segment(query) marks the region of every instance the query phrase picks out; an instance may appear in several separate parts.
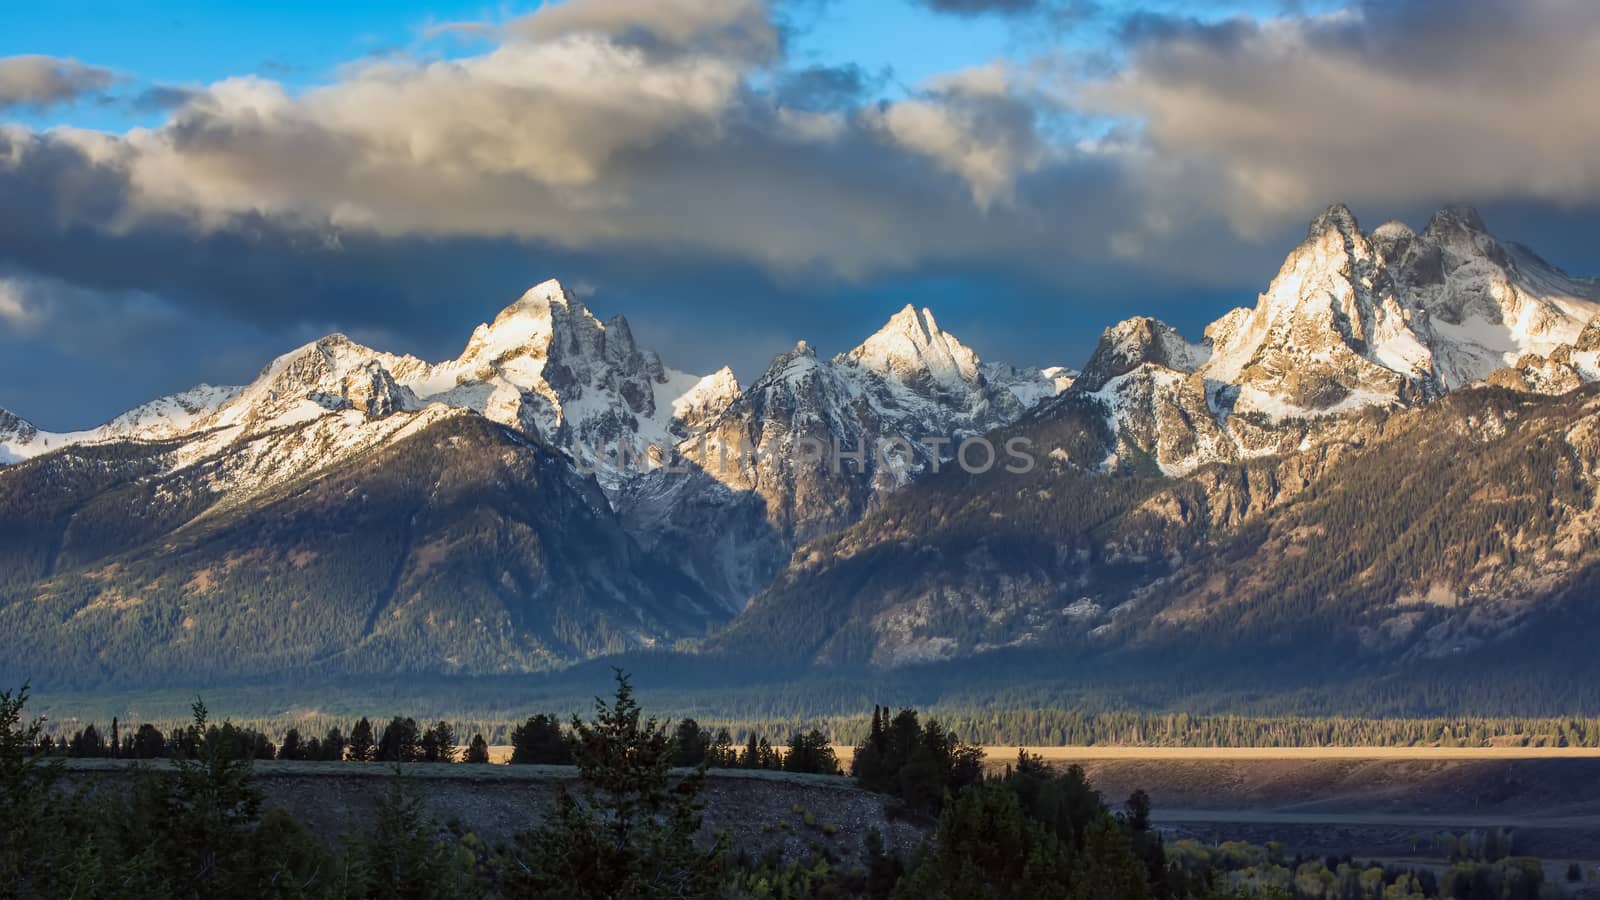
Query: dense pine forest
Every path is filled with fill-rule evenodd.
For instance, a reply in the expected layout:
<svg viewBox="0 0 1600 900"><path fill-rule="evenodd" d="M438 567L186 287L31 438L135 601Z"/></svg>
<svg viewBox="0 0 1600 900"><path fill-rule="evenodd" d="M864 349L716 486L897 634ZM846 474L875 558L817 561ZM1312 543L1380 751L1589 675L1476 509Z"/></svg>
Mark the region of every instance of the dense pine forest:
<svg viewBox="0 0 1600 900"><path fill-rule="evenodd" d="M926 824L929 840L912 854L888 853L877 831L866 834L860 865L844 867L824 849L803 862L757 857L733 834L704 832L701 792L713 767L767 768L843 779L846 775L822 731L793 732L782 745L751 733L741 747L730 730L647 718L620 670L610 699L596 699L589 718L534 715L511 729L512 764L573 765L580 787L561 793L554 814L499 845L484 841L466 825L428 820L417 783L397 768L373 818L338 836L315 833L281 809L266 809L253 767L257 759L362 763L485 763L487 738L478 732L465 742L452 724L395 717L379 727L368 719L315 736L289 730L276 742L251 726L213 722L204 704L196 701L189 724L164 731L146 722L134 729L85 727L60 742L26 712L28 691L0 692L0 897L346 898L895 898L1114 898L1118 900L1243 897L1300 898L1537 898L1544 874L1538 862L1514 857L1509 835L1451 837L1446 871L1285 856L1283 847L1165 841L1152 825L1150 800L1141 790L1114 806L1074 766L1060 771L1024 751L999 771L986 766L982 747L963 740L952 724L905 710L875 709L856 742L848 776L862 789L883 794L890 815ZM106 755L167 762L138 764L132 789L121 794L70 788L66 758Z"/></svg>
<svg viewBox="0 0 1600 900"><path fill-rule="evenodd" d="M1600 718L1441 717L1410 719L1375 719L1332 717L1265 717L1038 709L994 712L935 710L939 722L980 745L1052 747L1089 746L1227 748L1351 747L1600 747ZM345 719L323 715L253 717L230 722L222 735L255 759L416 762L471 761L475 746L511 746L513 763L569 763L562 715L541 713L520 721L457 715L422 724L413 716ZM710 767L783 768L763 763L757 745L776 751L859 744L870 731L871 716L756 719L679 719L674 730L679 765L692 766L704 759ZM45 752L77 757L159 758L187 752L188 725L170 722L142 722L135 727L113 718L110 724L46 722L41 740Z"/></svg>

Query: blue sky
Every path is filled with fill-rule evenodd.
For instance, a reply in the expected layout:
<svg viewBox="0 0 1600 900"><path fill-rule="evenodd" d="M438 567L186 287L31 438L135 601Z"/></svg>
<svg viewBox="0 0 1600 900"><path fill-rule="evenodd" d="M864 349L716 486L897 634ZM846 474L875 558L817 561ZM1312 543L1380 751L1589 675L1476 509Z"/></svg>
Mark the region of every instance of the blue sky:
<svg viewBox="0 0 1600 900"><path fill-rule="evenodd" d="M1579 273L1597 274L1595 124L1567 111L1592 98L1598 7L1581 0L1390 0L1346 3L1035 0L568 0L548 6L452 2L108 3L64 0L7 7L0 54L0 406L57 430L88 425L161 392L249 378L270 356L335 328L391 349L442 358L523 288L553 275L580 288L597 314L626 313L639 337L679 368L707 371L729 362L745 380L801 337L829 352L848 349L906 301L926 306L984 357L1024 364L1082 364L1103 327L1132 314L1156 314L1193 336L1230 306L1251 304L1312 216L1331 202L1348 202L1368 227L1394 216L1418 225L1442 202L1476 202L1494 230Z"/></svg>

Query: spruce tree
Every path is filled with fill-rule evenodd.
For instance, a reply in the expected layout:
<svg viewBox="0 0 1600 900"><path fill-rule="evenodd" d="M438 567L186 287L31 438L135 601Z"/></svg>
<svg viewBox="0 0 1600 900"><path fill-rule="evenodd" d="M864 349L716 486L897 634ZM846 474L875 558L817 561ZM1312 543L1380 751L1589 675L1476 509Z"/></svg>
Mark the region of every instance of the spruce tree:
<svg viewBox="0 0 1600 900"><path fill-rule="evenodd" d="M669 897L709 900L722 894L725 850L721 840L709 848L699 846L700 808L698 797L704 779L704 768L672 784L671 771L675 747L664 726L641 715L626 674L616 670L617 687L611 704L597 698L592 721L572 720L575 757L583 787L580 797L562 791L553 820L518 837L503 875L504 895L553 900L646 900Z"/></svg>
<svg viewBox="0 0 1600 900"><path fill-rule="evenodd" d="M238 888L230 876L241 869L250 834L260 811L262 796L253 779L252 755L241 753L240 744L224 729L209 726L206 706L198 699L193 705L193 723L189 729L195 751L193 758L177 759L167 799L164 862L171 870L178 897L197 899L234 896Z"/></svg>
<svg viewBox="0 0 1600 900"><path fill-rule="evenodd" d="M573 761L572 748L558 721L554 716L539 714L533 716L513 730L511 737L513 751L510 764L572 765Z"/></svg>
<svg viewBox="0 0 1600 900"><path fill-rule="evenodd" d="M300 760L305 758L305 749L298 729L291 728L286 731L281 745L278 750L277 758L281 760Z"/></svg>
<svg viewBox="0 0 1600 900"><path fill-rule="evenodd" d="M703 730L693 718L684 718L677 727L674 738L675 750L674 763L681 767L692 767L707 763L711 741L710 733Z"/></svg>
<svg viewBox="0 0 1600 900"><path fill-rule="evenodd" d="M414 718L395 716L385 728L379 740L377 751L377 759L382 762L401 763L419 761L422 757L421 732Z"/></svg>
<svg viewBox="0 0 1600 900"><path fill-rule="evenodd" d="M709 766L725 768L737 766L737 753L729 728L719 728L713 740L711 749L708 754Z"/></svg>
<svg viewBox="0 0 1600 900"><path fill-rule="evenodd" d="M465 762L471 764L486 764L490 763L488 745L482 734L480 733L474 735L465 757Z"/></svg>
<svg viewBox="0 0 1600 900"><path fill-rule="evenodd" d="M46 758L39 750L44 719L24 720L23 714L30 692L26 684L16 691L0 691L0 897L53 896L57 890L58 856L62 851L60 835L52 820L55 807L51 796L64 773L64 760Z"/></svg>
<svg viewBox="0 0 1600 900"><path fill-rule="evenodd" d="M339 761L343 759L348 742L342 734L339 727L335 726L330 728L321 742L318 758L329 761Z"/></svg>
<svg viewBox="0 0 1600 900"><path fill-rule="evenodd" d="M373 727L367 718L363 717L356 724L352 730L349 743L347 758L353 761L365 762L374 760L376 755Z"/></svg>

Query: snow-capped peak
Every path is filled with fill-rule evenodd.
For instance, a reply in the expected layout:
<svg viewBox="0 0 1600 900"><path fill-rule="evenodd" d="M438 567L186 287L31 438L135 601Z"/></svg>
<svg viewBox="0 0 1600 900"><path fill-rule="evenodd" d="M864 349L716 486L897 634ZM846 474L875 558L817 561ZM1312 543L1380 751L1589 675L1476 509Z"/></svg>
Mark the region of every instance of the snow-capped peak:
<svg viewBox="0 0 1600 900"><path fill-rule="evenodd" d="M1345 204L1337 203L1330 206L1312 220L1308 229L1308 240L1314 240L1331 231L1346 235L1360 232L1359 225L1353 212Z"/></svg>
<svg viewBox="0 0 1600 900"><path fill-rule="evenodd" d="M148 402L118 416L97 429L102 437L141 440L161 440L188 433L241 392L244 388L237 386L217 386L203 383L185 391Z"/></svg>
<svg viewBox="0 0 1600 900"><path fill-rule="evenodd" d="M963 345L954 336L941 331L931 311L925 308L919 311L909 304L889 319L886 325L856 348L843 355L843 361L852 366L904 383L930 380L944 390L957 390L977 383L979 375L979 362L975 353Z"/></svg>
<svg viewBox="0 0 1600 900"><path fill-rule="evenodd" d="M10 464L37 454L35 449L40 432L32 423L0 407L0 464Z"/></svg>
<svg viewBox="0 0 1600 900"><path fill-rule="evenodd" d="M493 364L510 355L536 353L541 356L545 354L558 329L575 327L585 331L602 331L603 327L575 296L571 295L557 279L549 279L529 289L499 313L491 322L480 325L474 331L458 363Z"/></svg>
<svg viewBox="0 0 1600 900"><path fill-rule="evenodd" d="M1075 388L1106 395L1105 386L1146 362L1159 362L1164 374L1130 380L1112 398L1114 425L1123 436L1152 432L1151 422L1193 433L1186 438L1164 435L1138 442L1137 450L1153 452L1168 472L1182 471L1210 460L1279 451L1296 427L1282 427L1286 419L1309 424L1370 406L1400 406L1421 403L1525 360L1523 381L1559 386L1587 373L1587 358L1553 352L1577 343L1584 328L1600 311L1600 283L1571 277L1523 249L1496 241L1473 208L1453 205L1438 211L1420 233L1400 222L1387 222L1367 235L1347 207L1336 204L1317 216L1255 305L1231 310L1204 330L1209 352L1185 379L1170 377L1192 368L1163 360L1165 327L1151 320L1130 320L1108 330ZM1181 456L1163 457L1161 447L1186 448ZM1576 373L1552 374L1571 360Z"/></svg>
<svg viewBox="0 0 1600 900"><path fill-rule="evenodd" d="M1208 346L1191 344L1173 327L1151 317L1133 317L1106 329L1077 383L1085 390L1097 390L1112 379L1147 363L1155 364L1181 372L1190 372L1207 360L1210 352Z"/></svg>

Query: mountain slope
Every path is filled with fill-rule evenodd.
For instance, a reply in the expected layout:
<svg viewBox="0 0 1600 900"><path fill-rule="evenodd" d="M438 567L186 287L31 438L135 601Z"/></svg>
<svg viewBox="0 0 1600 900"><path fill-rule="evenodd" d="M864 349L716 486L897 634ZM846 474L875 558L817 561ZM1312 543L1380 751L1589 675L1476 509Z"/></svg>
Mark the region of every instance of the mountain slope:
<svg viewBox="0 0 1600 900"><path fill-rule="evenodd" d="M1527 251L1494 240L1471 210L1447 207L1419 234L1393 222L1366 235L1346 208L1335 206L1317 218L1256 306L1222 316L1195 345L1158 320L1135 317L1109 328L1072 388L990 439L1021 435L1033 441L1043 465L1028 473L951 474L913 484L855 526L809 543L712 645L718 651L800 663L899 665L976 657L1003 648L1054 647L1067 657L1151 653L1168 656L1277 647L1385 664L1471 650L1562 614L1593 578L1595 388L1583 386L1600 374L1600 293L1595 282L1566 276Z"/></svg>
<svg viewBox="0 0 1600 900"><path fill-rule="evenodd" d="M1463 390L1419 410L1388 416L1376 410L1346 421L1343 433L1303 452L1233 464L1212 464L1179 479L1150 475L1105 476L1080 465L1103 450L1088 443L1066 449L1034 474L932 479L898 495L855 527L800 549L793 563L715 643L719 650L779 661L895 665L966 658L1007 647L1054 647L1066 659L1141 654L1165 658L1233 656L1240 669L1280 659L1366 661L1378 666L1485 650L1534 623L1553 623L1584 596L1600 567L1600 387L1590 386L1556 398L1481 387ZM1041 444L1092 429L1096 413L1070 396L1019 427Z"/></svg>
<svg viewBox="0 0 1600 900"><path fill-rule="evenodd" d="M20 671L61 679L251 677L311 669L338 673L527 671L698 636L728 618L780 568L799 537L846 525L916 471L823 473L817 476L774 454L752 463L755 481L735 470L662 469L707 442L747 435L771 437L795 428L851 448L896 428L962 436L1015 417L1029 401L1054 393L1063 375L982 364L924 312L906 311L853 355L815 364L821 376L793 394L785 363L744 393L727 368L702 378L674 372L637 346L621 317L603 324L553 280L538 285L474 332L461 356L438 364L375 350L336 333L282 354L243 387L202 387L146 404L90 432L50 436L7 412L0 425L8 466L0 469L0 621L19 642L0 645ZM806 422L826 410L825 429Z"/></svg>
<svg viewBox="0 0 1600 900"><path fill-rule="evenodd" d="M253 502L224 509L205 501L208 464L162 476L146 457L111 465L100 459L112 448L88 447L35 460L0 483L0 503L19 504L47 483L62 497L62 474L93 468L101 481L80 492L93 497L39 539L56 550L19 554L0 607L0 655L10 673L77 683L99 679L241 678L311 672L486 672L538 670L601 652L644 646L702 632L712 609L694 584L645 555L625 533L593 483L577 476L562 456L470 413L435 406L380 443L342 459L316 476L269 490ZM154 509L178 513L149 524ZM106 541L107 535L133 534L129 541Z"/></svg>

